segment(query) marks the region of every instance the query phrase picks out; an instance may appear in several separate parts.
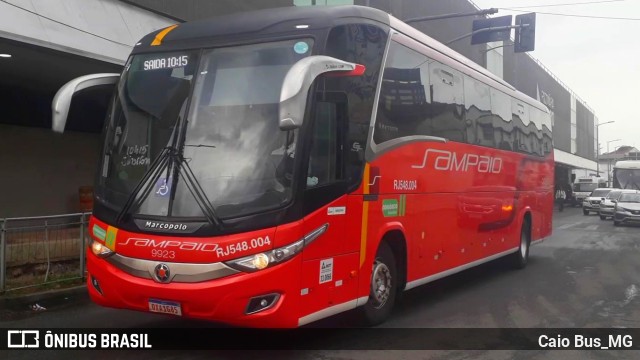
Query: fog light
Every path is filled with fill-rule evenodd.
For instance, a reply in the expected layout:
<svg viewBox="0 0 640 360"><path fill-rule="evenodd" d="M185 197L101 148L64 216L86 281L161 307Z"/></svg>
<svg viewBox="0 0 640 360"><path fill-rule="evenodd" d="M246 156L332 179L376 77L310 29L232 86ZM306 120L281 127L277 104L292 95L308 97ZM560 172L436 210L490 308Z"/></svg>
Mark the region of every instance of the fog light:
<svg viewBox="0 0 640 360"><path fill-rule="evenodd" d="M99 292L101 295L103 294L98 281L97 279L90 275L91 283L95 290Z"/></svg>
<svg viewBox="0 0 640 360"><path fill-rule="evenodd" d="M259 269L263 269L267 267L269 264L269 259L267 255L263 253L260 253L255 255L252 262L255 268Z"/></svg>
<svg viewBox="0 0 640 360"><path fill-rule="evenodd" d="M268 309L272 307L276 304L281 294L275 294L271 294L255 297L250 299L245 312L248 315L257 313Z"/></svg>

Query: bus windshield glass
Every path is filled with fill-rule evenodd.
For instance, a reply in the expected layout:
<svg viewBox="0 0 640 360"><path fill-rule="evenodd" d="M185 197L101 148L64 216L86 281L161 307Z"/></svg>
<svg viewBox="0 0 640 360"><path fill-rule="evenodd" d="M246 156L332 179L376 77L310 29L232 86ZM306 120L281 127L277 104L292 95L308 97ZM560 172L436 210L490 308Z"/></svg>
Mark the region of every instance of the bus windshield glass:
<svg viewBox="0 0 640 360"><path fill-rule="evenodd" d="M615 180L620 188L625 189L633 189L640 190L640 169L628 169L618 168L614 170L614 174Z"/></svg>
<svg viewBox="0 0 640 360"><path fill-rule="evenodd" d="M135 55L130 59L120 80L105 135L105 150L96 193L99 201L117 210L123 207L163 149L175 149L184 160L179 167L188 167L197 184L183 176L183 171L169 165L155 178L145 181L150 186L138 196L142 198L138 207L129 211L142 215L186 217L202 217L203 213L194 196L194 184L203 191L206 199L220 218L241 216L281 206L291 200L291 175L288 171L294 149L295 133L280 131L278 115L279 94L284 77L293 64L311 53L312 41L304 39L177 53Z"/></svg>

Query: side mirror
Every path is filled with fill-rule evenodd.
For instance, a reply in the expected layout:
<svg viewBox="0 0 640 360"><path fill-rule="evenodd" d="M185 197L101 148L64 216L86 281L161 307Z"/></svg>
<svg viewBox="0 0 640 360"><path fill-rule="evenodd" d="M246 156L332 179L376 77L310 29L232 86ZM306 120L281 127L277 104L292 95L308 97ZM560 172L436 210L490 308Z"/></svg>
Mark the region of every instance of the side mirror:
<svg viewBox="0 0 640 360"><path fill-rule="evenodd" d="M314 80L320 75L327 73L336 73L336 76L359 76L363 75L366 68L362 65L346 62L332 57L317 55L304 58L295 63L287 73L284 78L280 96L279 111L279 126L282 131L298 129L302 124L309 90Z"/></svg>
<svg viewBox="0 0 640 360"><path fill-rule="evenodd" d="M115 84L118 80L121 74L109 73L103 73L101 74L93 74L79 77L70 81L60 88L53 99L52 106L52 112L53 116L52 121L52 129L54 132L63 133L65 129L67 119L72 99L76 92L92 87L97 86Z"/></svg>
<svg viewBox="0 0 640 360"><path fill-rule="evenodd" d="M606 198L602 197L601 200L604 201L605 199Z"/></svg>

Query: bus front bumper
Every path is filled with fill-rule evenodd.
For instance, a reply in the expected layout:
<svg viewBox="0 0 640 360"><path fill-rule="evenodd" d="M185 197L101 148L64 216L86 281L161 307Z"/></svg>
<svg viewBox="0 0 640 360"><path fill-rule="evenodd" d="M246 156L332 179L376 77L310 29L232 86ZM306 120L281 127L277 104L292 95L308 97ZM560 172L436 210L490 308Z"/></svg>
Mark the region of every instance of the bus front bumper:
<svg viewBox="0 0 640 360"><path fill-rule="evenodd" d="M213 280L194 283L176 282L160 283L153 280L134 276L96 256L88 248L87 253L87 286L91 300L102 306L150 312L150 308L158 309L157 304L170 304L169 308L162 306L160 308L179 312L182 317L202 319L231 325L251 327L297 327L299 314L296 294L300 294L299 284L300 280L301 256L297 256L281 264L253 273L240 273ZM275 298L264 310L252 313L251 308L255 309L256 304L266 298L268 302Z"/></svg>

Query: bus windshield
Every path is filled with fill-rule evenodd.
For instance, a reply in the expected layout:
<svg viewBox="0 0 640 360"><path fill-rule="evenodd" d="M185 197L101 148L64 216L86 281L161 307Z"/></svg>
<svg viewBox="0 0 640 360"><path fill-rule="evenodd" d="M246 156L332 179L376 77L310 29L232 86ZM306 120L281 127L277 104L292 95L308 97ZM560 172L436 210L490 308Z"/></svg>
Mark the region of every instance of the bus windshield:
<svg viewBox="0 0 640 360"><path fill-rule="evenodd" d="M640 169L626 169L618 168L614 170L614 180L619 187L623 189L633 189L640 190Z"/></svg>
<svg viewBox="0 0 640 360"><path fill-rule="evenodd" d="M105 133L105 145L102 165L96 188L97 200L116 210L122 209L132 195L142 197L138 207L129 211L141 215L186 217L203 217L203 212L196 202L193 189L196 184L220 218L240 216L280 206L289 201L291 196L291 175L282 170L293 155L295 133L280 131L278 115L279 91L285 75L294 63L310 54L312 40L285 41L206 50L134 55L128 62L117 89ZM159 175L147 180L150 186L144 194L132 194L161 152L168 148L175 149L181 155L183 167L189 167L194 176L192 181L171 165L162 168Z"/></svg>

